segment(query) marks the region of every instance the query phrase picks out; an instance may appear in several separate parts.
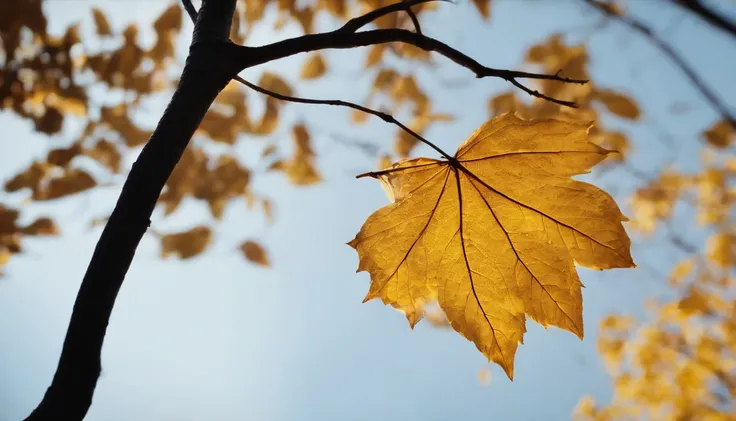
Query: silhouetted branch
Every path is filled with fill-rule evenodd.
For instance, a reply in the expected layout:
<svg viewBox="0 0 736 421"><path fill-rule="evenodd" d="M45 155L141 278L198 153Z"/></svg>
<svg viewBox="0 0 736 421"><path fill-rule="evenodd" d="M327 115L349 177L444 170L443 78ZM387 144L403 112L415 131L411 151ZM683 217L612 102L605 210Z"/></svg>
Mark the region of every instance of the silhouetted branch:
<svg viewBox="0 0 736 421"><path fill-rule="evenodd" d="M728 121L730 125L736 129L736 118L729 109L727 105L719 99L715 92L711 90L696 72L670 45L647 26L632 17L624 15L610 7L608 3L596 0L581 0L595 8L610 18L618 21L646 37L649 41L672 61L685 75L695 87L721 116L724 120Z"/></svg>
<svg viewBox="0 0 736 421"><path fill-rule="evenodd" d="M275 98L280 100L297 103L320 105L342 106L354 109L375 116L388 123L394 124L423 143L432 148L448 160L453 158L447 153L430 141L426 139L399 121L390 114L369 108L361 105L346 101L340 100L322 100L283 95L266 89L251 83L237 76L235 79L246 86L258 92Z"/></svg>
<svg viewBox="0 0 736 421"><path fill-rule="evenodd" d="M736 39L736 24L723 15L718 13L704 5L701 0L670 0L674 3L686 10L698 16L713 26L725 32Z"/></svg>
<svg viewBox="0 0 736 421"><path fill-rule="evenodd" d="M404 11L414 16L413 21L417 17L411 9L411 7L419 4L433 2L431 1L446 2L452 2L449 0L399 0L399 2L382 7L369 12L357 17L351 19L338 30L345 33L353 33L365 26L386 15L399 11Z"/></svg>
<svg viewBox="0 0 736 421"><path fill-rule="evenodd" d="M417 16L411 8L410 6L406 11L406 12L410 19L411 20L416 32L419 34L422 34L421 26ZM404 0L405 3L409 0Z"/></svg>
<svg viewBox="0 0 736 421"><path fill-rule="evenodd" d="M192 3L191 0L182 0L182 4L190 18L193 23L196 23L198 13L196 9Z"/></svg>
<svg viewBox="0 0 736 421"><path fill-rule="evenodd" d="M229 33L236 0L204 0L200 15L196 22L190 53L177 88L154 132L131 169L115 206L99 239L77 295L58 364L54 377L42 400L26 420L35 421L81 421L89 410L101 369L101 351L109 320L118 294L134 256L137 247L150 224L150 217L165 184L207 111L217 95L229 82L234 74L223 71L212 71L210 63L222 55L221 42Z"/></svg>
<svg viewBox="0 0 736 421"><path fill-rule="evenodd" d="M320 105L341 106L357 110L377 117L386 122L397 126L409 134L436 151L449 160L453 158L446 152L405 125L389 114L347 101L339 100L324 100L305 98L280 94L259 86L248 81L239 76L233 78L240 83L257 92L284 101L307 104ZM434 0L413 0L414 4ZM196 20L196 9L193 14L189 13L191 19ZM183 0L183 2L191 4L190 0Z"/></svg>
<svg viewBox="0 0 736 421"><path fill-rule="evenodd" d="M438 40L423 34L401 29L381 29L357 32L357 30L379 17L393 11L404 10L410 6L431 0L410 0L389 5L348 21L343 27L329 32L305 35L258 47L232 46L232 58L237 71L301 53L327 49L346 49L379 44L399 42L409 44L429 52L435 52L472 71L477 78L494 77L503 79L533 96L554 102L564 106L575 107L574 103L553 98L528 88L519 82L518 79L552 80L565 83L586 84L587 80L565 78L557 74L553 75L492 68L482 65L478 61Z"/></svg>

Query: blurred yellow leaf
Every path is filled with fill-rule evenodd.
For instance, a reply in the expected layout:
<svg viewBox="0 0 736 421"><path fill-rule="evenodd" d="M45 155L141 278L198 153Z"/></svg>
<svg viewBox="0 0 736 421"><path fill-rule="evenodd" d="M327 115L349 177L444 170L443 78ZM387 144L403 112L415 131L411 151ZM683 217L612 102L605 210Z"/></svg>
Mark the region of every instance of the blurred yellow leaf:
<svg viewBox="0 0 736 421"><path fill-rule="evenodd" d="M270 199L265 199L263 200L262 201L262 207L267 221L269 222L273 222L274 218L274 207Z"/></svg>
<svg viewBox="0 0 736 421"><path fill-rule="evenodd" d="M382 61L384 54L386 50L386 44L378 44L370 47L367 54L366 59L365 67L369 68L373 67L377 65Z"/></svg>
<svg viewBox="0 0 736 421"><path fill-rule="evenodd" d="M194 191L194 196L207 201L212 214L215 218L220 219L224 210L224 206L228 203L230 199L243 195L245 193L250 182L250 171L246 168L242 167L235 157L223 155L217 159L217 163L214 169L208 171L200 181Z"/></svg>
<svg viewBox="0 0 736 421"><path fill-rule="evenodd" d="M640 115L640 111L638 106L634 100L620 93L609 90L595 90L593 93L593 98L599 101L608 108L610 112L620 117L632 120L638 119Z"/></svg>
<svg viewBox="0 0 736 421"><path fill-rule="evenodd" d="M581 283L573 263L599 269L635 266L629 253L630 241L621 223L626 220L611 196L594 186L569 178L587 171L606 157L608 151L586 140L589 124L547 120L523 121L511 114L505 114L482 125L463 143L451 161L422 158L400 161L388 169L369 174L384 183L392 203L372 214L349 245L356 249L360 259L358 270L370 272L371 286L365 300L379 298L405 313L412 326L421 319L424 302L437 300L453 328L474 343L481 352L504 369L509 377L513 376L514 353L525 332L525 315L545 326L553 325L583 336Z"/></svg>
<svg viewBox="0 0 736 421"><path fill-rule="evenodd" d="M314 153L311 148L310 141L310 136L306 126L299 124L292 127L292 137L295 149L293 157L288 161L280 160L272 163L269 169L284 172L292 184L303 186L314 184L320 182L321 178L314 164Z"/></svg>
<svg viewBox="0 0 736 421"><path fill-rule="evenodd" d="M113 143L103 139L97 142L94 147L85 149L83 153L106 167L114 173L118 173L120 170L121 154Z"/></svg>
<svg viewBox="0 0 736 421"><path fill-rule="evenodd" d="M264 158L268 157L275 153L277 149L276 145L271 144L273 145L269 145L264 148L261 154L261 157Z"/></svg>
<svg viewBox="0 0 736 421"><path fill-rule="evenodd" d="M67 148L59 148L50 150L47 155L47 162L54 165L62 167L66 167L71 161L75 157L82 153L82 146L76 143Z"/></svg>
<svg viewBox="0 0 736 421"><path fill-rule="evenodd" d="M425 114L429 100L425 93L422 91L413 75L408 75L395 79L390 94L396 105L398 106L407 101L412 101L415 105L414 114L419 115Z"/></svg>
<svg viewBox="0 0 736 421"><path fill-rule="evenodd" d="M380 69L377 73L374 79L372 90L375 92L386 91L401 77L395 70L389 69Z"/></svg>
<svg viewBox="0 0 736 421"><path fill-rule="evenodd" d="M198 226L189 230L178 233L163 235L161 239L162 248L161 253L162 258L171 255L175 255L183 259L189 259L202 253L210 243L212 239L212 231L206 226Z"/></svg>
<svg viewBox="0 0 736 421"><path fill-rule="evenodd" d="M268 135L274 132L278 126L279 118L279 102L275 98L269 97L266 100L265 110L261 118L261 121L256 125L253 128L250 132L257 135Z"/></svg>
<svg viewBox="0 0 736 421"><path fill-rule="evenodd" d="M424 317L433 327L438 328L452 328L444 312L438 307L433 307L433 308L425 310Z"/></svg>
<svg viewBox="0 0 736 421"><path fill-rule="evenodd" d="M13 177L5 183L4 187L7 192L14 192L26 188L31 188L34 192L38 190L41 182L48 176L50 169L48 165L44 162L33 162L27 169Z"/></svg>
<svg viewBox="0 0 736 421"><path fill-rule="evenodd" d="M247 111L245 91L236 82L231 82L225 88L216 98L215 103L208 111L200 125L198 131L206 134L213 140L229 144L234 144L240 135L253 129L253 126Z"/></svg>
<svg viewBox="0 0 736 421"><path fill-rule="evenodd" d="M393 163L391 156L387 155L382 155L380 159L379 160L378 169L381 170L389 168Z"/></svg>
<svg viewBox="0 0 736 421"><path fill-rule="evenodd" d="M324 75L327 70L327 66L323 57L319 52L312 54L309 59L305 62L301 70L301 78L306 79L315 79L320 77Z"/></svg>
<svg viewBox="0 0 736 421"><path fill-rule="evenodd" d="M501 114L519 111L523 106L521 102L514 92L508 92L503 94L495 96L489 100L488 106L492 116L496 116Z"/></svg>
<svg viewBox="0 0 736 421"><path fill-rule="evenodd" d="M309 7L303 7L298 9L292 10L291 14L299 23L303 29L304 33L311 33L313 24L314 14L314 10Z"/></svg>
<svg viewBox="0 0 736 421"><path fill-rule="evenodd" d="M261 266L266 267L270 266L270 263L267 254L265 250L261 245L256 242L248 240L240 245L240 249L246 259L253 263L257 264Z"/></svg>
<svg viewBox="0 0 736 421"><path fill-rule="evenodd" d="M632 226L637 229L647 233L652 232L656 227L657 221L661 219L665 219L670 216L676 200L680 197L681 191L686 184L688 179L680 174L666 170L660 173L658 178L637 190L632 201L632 206L634 210L634 216L632 220Z"/></svg>
<svg viewBox="0 0 736 421"><path fill-rule="evenodd" d="M729 146L733 140L734 136L734 129L728 121L724 120L720 120L711 127L703 132L703 136L710 145L719 148L725 148Z"/></svg>
<svg viewBox="0 0 736 421"><path fill-rule="evenodd" d="M103 107L101 110L101 116L100 121L119 133L125 143L130 147L142 145L146 143L152 132L146 130L142 130L135 125L128 114L128 105L122 104L113 107Z"/></svg>
<svg viewBox="0 0 736 421"><path fill-rule="evenodd" d="M0 269L5 265L6 265L10 258L11 254L11 253L8 248L2 245L0 245ZM2 271L0 271L0 275L2 275Z"/></svg>
<svg viewBox="0 0 736 421"><path fill-rule="evenodd" d="M728 267L734 264L736 256L736 241L734 241L734 234L720 232L711 236L707 241L707 257L713 262L723 267Z"/></svg>
<svg viewBox="0 0 736 421"><path fill-rule="evenodd" d="M483 368L478 371L478 372L477 376L479 384L483 386L488 386L491 384L492 378L492 373L490 369L491 368Z"/></svg>
<svg viewBox="0 0 736 421"><path fill-rule="evenodd" d="M207 165L208 159L206 155L201 148L196 148L191 146L186 148L182 156L168 180L167 179L166 188L160 196L159 201L164 204L164 212L166 216L176 210L182 199L187 195L192 195L201 181L207 182L209 169Z"/></svg>
<svg viewBox="0 0 736 421"><path fill-rule="evenodd" d="M350 114L351 123L352 122L357 124L361 124L366 122L368 118L369 114L359 110L352 110Z"/></svg>
<svg viewBox="0 0 736 421"><path fill-rule="evenodd" d="M97 184L90 174L83 170L79 169L69 169L60 177L51 179L46 186L33 192L33 200L51 200L75 194L95 187Z"/></svg>
<svg viewBox="0 0 736 421"><path fill-rule="evenodd" d="M669 278L671 284L676 286L679 285L691 274L694 267L694 264L692 260L685 260L676 264L672 270Z"/></svg>
<svg viewBox="0 0 736 421"><path fill-rule="evenodd" d="M698 287L692 287L688 289L686 296L681 299L678 304L678 309L687 315L706 315L711 313L708 303L708 298Z"/></svg>
<svg viewBox="0 0 736 421"><path fill-rule="evenodd" d="M472 0L473 3L476 7L483 18L488 18L490 15L491 0Z"/></svg>
<svg viewBox="0 0 736 421"><path fill-rule="evenodd" d="M148 54L154 61L157 65L161 65L165 60L174 56L174 36L180 31L182 23L182 8L178 5L170 5L153 24L157 37L157 41Z"/></svg>
<svg viewBox="0 0 736 421"><path fill-rule="evenodd" d="M27 235L36 236L54 236L59 234L59 230L54 221L49 218L43 217L36 220L21 230L23 234Z"/></svg>
<svg viewBox="0 0 736 421"><path fill-rule="evenodd" d="M153 25L156 32L160 34L169 31L178 31L181 29L182 21L182 7L177 4L172 4L157 18Z"/></svg>
<svg viewBox="0 0 736 421"><path fill-rule="evenodd" d="M109 23L103 12L97 7L93 7L92 10L93 17L97 34L101 36L107 36L113 34Z"/></svg>
<svg viewBox="0 0 736 421"><path fill-rule="evenodd" d="M268 72L263 72L260 79L259 84L262 88L287 96L291 96L293 93L291 86L282 78L274 73Z"/></svg>

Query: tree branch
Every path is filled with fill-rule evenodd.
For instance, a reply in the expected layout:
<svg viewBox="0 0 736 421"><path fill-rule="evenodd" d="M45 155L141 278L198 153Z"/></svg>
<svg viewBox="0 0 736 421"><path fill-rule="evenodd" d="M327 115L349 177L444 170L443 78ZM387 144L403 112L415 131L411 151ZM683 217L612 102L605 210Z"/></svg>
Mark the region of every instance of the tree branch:
<svg viewBox="0 0 736 421"><path fill-rule="evenodd" d="M721 116L724 120L728 121L730 125L736 129L736 118L727 105L719 99L715 92L710 89L697 73L667 42L652 31L649 27L629 16L617 13L604 2L597 0L582 0L590 6L598 10L610 18L618 21L644 36L657 48L675 64L710 104Z"/></svg>
<svg viewBox="0 0 736 421"><path fill-rule="evenodd" d="M402 123L390 114L372 109L355 103L341 100L324 100L305 98L280 94L276 92L261 87L246 80L239 76L235 76L233 79L253 90L260 93L277 99L283 101L298 103L317 105L341 106L357 110L377 117L386 122L397 126L417 139L421 142L432 148L448 160L453 158L449 154ZM188 12L191 19L196 21L197 13L193 7L190 0L182 0L186 7L188 2L194 12Z"/></svg>
<svg viewBox="0 0 736 421"><path fill-rule="evenodd" d="M585 84L587 80L565 78L558 74L554 75L492 68L483 65L474 59L440 41L425 35L402 29L382 29L350 33L341 28L334 31L323 33L305 35L258 47L231 46L234 61L238 71L255 66L301 53L327 49L346 49L386 43L401 42L413 45L424 50L439 53L457 64L475 73L477 78L494 77L504 79L531 95L551 101L565 106L574 107L575 103L557 100L530 89L521 84L517 79L553 80L566 83Z"/></svg>
<svg viewBox="0 0 736 421"><path fill-rule="evenodd" d="M433 2L431 1L446 2L451 2L451 0L398 0L400 1L374 10L357 17L351 19L338 30L347 33L353 33L383 16L399 11L405 11L411 15L415 15L413 20L417 17L412 10L411 7L419 4Z"/></svg>
<svg viewBox="0 0 736 421"><path fill-rule="evenodd" d="M150 217L165 184L215 97L230 81L234 74L222 71L223 54L220 41L229 31L236 0L204 0L201 13L195 25L195 32L189 55L178 86L159 123L131 169L118 200L98 242L78 292L55 375L41 402L26 420L39 421L56 420L81 421L89 410L101 368L101 352L108 323L117 297L138 245L150 223Z"/></svg>
<svg viewBox="0 0 736 421"><path fill-rule="evenodd" d="M216 1L204 1L198 13L193 33L193 44L197 43L200 39L211 41L229 41L229 37L232 23L232 19L236 8L236 0L218 0Z"/></svg>
<svg viewBox="0 0 736 421"><path fill-rule="evenodd" d="M736 23L729 20L724 16L714 11L703 4L701 0L670 0L674 3L686 10L700 17L714 27L719 29L725 32L736 40Z"/></svg>
<svg viewBox="0 0 736 421"><path fill-rule="evenodd" d="M421 26L417 16L410 6L406 11L407 14L411 20L416 32L419 34L422 34ZM404 2L410 1L408 0L404 0Z"/></svg>
<svg viewBox="0 0 736 421"><path fill-rule="evenodd" d="M323 100L297 97L284 95L271 91L249 82L237 76L234 79L255 91L275 98L284 101L298 103L320 105L341 106L351 108L375 116L388 123L394 124L423 143L432 148L448 160L453 159L450 155L428 140L409 128L389 114L347 101L339 100Z"/></svg>

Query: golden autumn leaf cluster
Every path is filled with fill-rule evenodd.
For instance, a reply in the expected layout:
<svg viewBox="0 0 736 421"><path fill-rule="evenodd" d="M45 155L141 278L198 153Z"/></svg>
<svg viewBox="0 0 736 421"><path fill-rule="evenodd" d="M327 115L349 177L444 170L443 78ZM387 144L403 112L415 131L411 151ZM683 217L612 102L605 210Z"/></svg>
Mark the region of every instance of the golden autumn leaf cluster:
<svg viewBox="0 0 736 421"><path fill-rule="evenodd" d="M736 307L732 291L736 284L732 275L723 272L723 262L717 257L711 261L696 259L681 262L674 267L670 279L672 287L678 292L679 298L663 303L651 302L648 318L638 321L628 316L610 316L602 322L598 348L614 381L614 394L610 403L599 405L589 396L579 402L574 419L582 421L605 421L623 419L693 419L711 421L732 421L736 408Z"/></svg>
<svg viewBox="0 0 736 421"><path fill-rule="evenodd" d="M8 208L0 204L0 276L2 273L2 268L8 261L12 254L20 253L22 249L21 241L24 236L51 236L59 234L59 230L53 220L46 217L42 217L24 226L18 224L18 219L21 213L17 210Z"/></svg>
<svg viewBox="0 0 736 421"><path fill-rule="evenodd" d="M587 172L611 152L587 140L590 124L550 120L525 121L506 113L482 125L459 148L454 156L444 160L422 158L401 161L386 169L369 174L384 183L392 203L371 215L350 245L356 249L360 258L358 270L370 272L371 284L366 300L378 298L403 312L413 327L423 316L425 304L436 300L454 329L473 342L482 353L502 367L512 379L515 350L522 341L527 316L545 326L554 325L583 337L581 281L573 264L599 269L634 267L629 249L630 241L621 223L626 220L611 196L596 187L569 177Z"/></svg>
<svg viewBox="0 0 736 421"><path fill-rule="evenodd" d="M525 119L540 118L553 118L574 121L597 121L597 125L590 129L590 140L598 145L616 151L608 156L607 163L620 162L630 151L630 141L625 133L619 131L606 129L600 124L601 110L621 119L635 121L641 117L641 111L635 100L622 92L598 86L592 81L584 85L563 83L552 80L543 80L538 83L539 91L555 98L574 102L578 108L564 107L541 98L535 98L529 103L515 91L504 92L492 97L487 105L492 116L514 111ZM541 68L544 72L557 73L570 78L590 80L589 66L589 58L585 45L566 45L562 36L558 34L553 35L528 49L525 58L526 63L532 66Z"/></svg>
<svg viewBox="0 0 736 421"><path fill-rule="evenodd" d="M580 401L575 413L575 420L606 421L634 419L686 419L714 421L733 420L736 410L736 301L733 293L736 283L733 275L736 268L736 236L734 230L736 159L728 148L733 136L733 128L721 120L703 132L703 148L699 169L687 172L668 167L637 190L632 200L633 215L632 228L648 236L662 231L675 248L686 256L673 264L668 281L671 299L650 301L647 316L639 319L623 315L611 316L602 321L598 349L613 380L614 392L610 402L601 404L588 397ZM694 227L700 231L699 240L690 238L675 228L675 222L684 227Z"/></svg>

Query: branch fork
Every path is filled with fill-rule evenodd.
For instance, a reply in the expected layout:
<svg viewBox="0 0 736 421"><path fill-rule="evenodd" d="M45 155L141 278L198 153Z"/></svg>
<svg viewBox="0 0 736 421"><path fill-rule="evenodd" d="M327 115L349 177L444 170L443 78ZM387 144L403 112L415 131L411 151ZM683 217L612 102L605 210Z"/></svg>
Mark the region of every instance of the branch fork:
<svg viewBox="0 0 736 421"><path fill-rule="evenodd" d="M351 19L341 27L333 31L323 33L309 34L257 47L242 46L226 41L224 57L234 66L232 72L237 73L245 69L298 54L326 49L345 49L396 42L406 43L427 51L438 53L474 73L476 78L495 77L503 79L531 96L549 101L564 106L574 108L578 106L575 102L557 99L530 88L521 83L518 79L552 80L564 83L585 84L587 80L562 77L559 71L552 75L487 67L464 53L436 39L423 34L417 17L411 7L435 1L450 2L450 0L400 0L399 2L388 5ZM389 114L346 101L338 100L321 100L282 95L255 85L236 75L233 79L253 90L280 100L298 103L342 106L354 109L376 116L389 123L394 124L420 141L434 149L446 158L451 156ZM395 12L404 12L408 14L415 28L414 32L403 29L388 29L360 30L381 17ZM190 0L182 0L191 19L196 22L197 13Z"/></svg>

